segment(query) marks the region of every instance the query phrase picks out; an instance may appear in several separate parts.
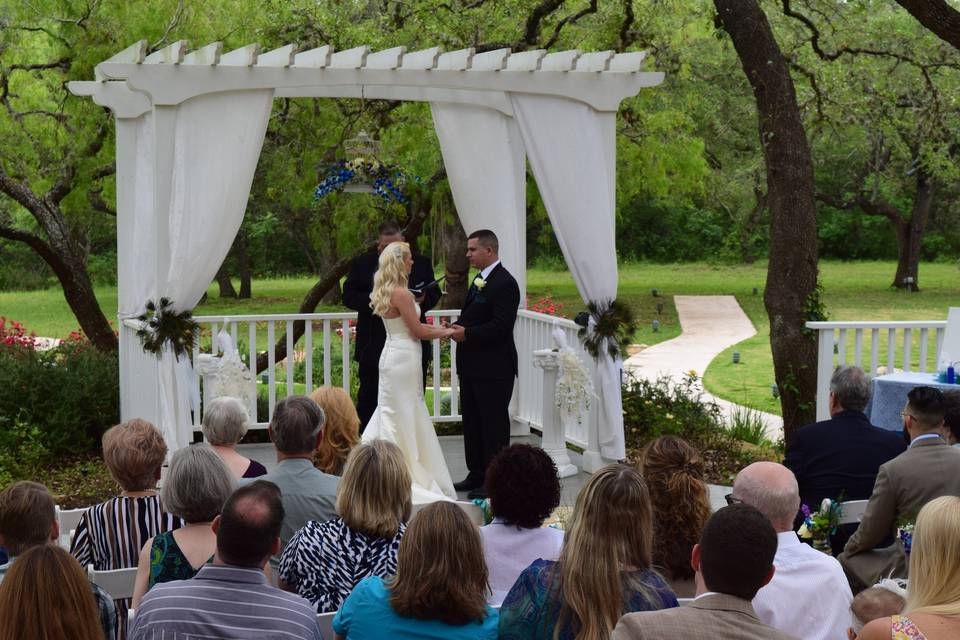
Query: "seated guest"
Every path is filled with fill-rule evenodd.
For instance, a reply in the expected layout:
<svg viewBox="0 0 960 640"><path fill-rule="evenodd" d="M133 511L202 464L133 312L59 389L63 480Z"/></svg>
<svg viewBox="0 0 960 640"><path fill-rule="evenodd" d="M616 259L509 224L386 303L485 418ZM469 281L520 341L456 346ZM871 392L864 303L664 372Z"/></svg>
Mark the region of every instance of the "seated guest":
<svg viewBox="0 0 960 640"><path fill-rule="evenodd" d="M255 478L267 474L266 468L260 463L240 455L236 450L236 446L247 432L249 419L246 407L239 399L231 397L217 397L204 407L202 422L202 430L204 437L236 478Z"/></svg>
<svg viewBox="0 0 960 640"><path fill-rule="evenodd" d="M898 522L914 520L923 505L935 498L946 495L960 496L960 450L947 445L941 434L944 413L942 395L937 389L929 387L916 387L909 392L907 405L902 413L905 431L912 440L905 452L880 467L875 486L858 528L848 542L839 558L855 591L873 584L881 577L906 577L906 559L900 542L884 547L877 547L895 531Z"/></svg>
<svg viewBox="0 0 960 640"><path fill-rule="evenodd" d="M53 544L42 544L33 547L19 555L0 586L0 640L101 640L105 638L95 599L91 594L91 587L82 568L68 552Z"/></svg>
<svg viewBox="0 0 960 640"><path fill-rule="evenodd" d="M742 504L735 504L723 508L712 515L706 523L700 540L691 553L691 563L696 573L697 597L687 606L656 611L627 614L619 621L611 636L613 640L790 640L792 636L766 625L758 619L751 604L756 594L775 574L773 561L777 546L777 536L769 521L755 508ZM804 628L793 631L806 637Z"/></svg>
<svg viewBox="0 0 960 640"><path fill-rule="evenodd" d="M167 509L184 520L185 525L174 531L161 533L146 542L140 552L132 607L136 608L145 593L157 583L191 578L207 563L211 561L216 547L216 538L210 526L234 488L234 478L219 456L207 444L196 444L179 449L171 458L169 473L161 491L162 501Z"/></svg>
<svg viewBox="0 0 960 640"><path fill-rule="evenodd" d="M579 493L569 523L559 561L537 560L521 574L505 598L500 611L500 639L505 640L568 640L588 638L606 639L622 615L628 612L654 610L677 606L676 597L664 580L652 569L653 517L651 502L645 481L636 469L615 463L597 471Z"/></svg>
<svg viewBox="0 0 960 640"><path fill-rule="evenodd" d="M898 584L896 580L886 579L876 585L860 592L853 600L851 604L852 626L847 632L848 640L856 640L865 625L879 618L888 618L902 613L906 600L906 590Z"/></svg>
<svg viewBox="0 0 960 640"><path fill-rule="evenodd" d="M92 564L96 570L114 570L137 566L138 558L144 543L159 534L179 528L183 524L180 518L165 511L159 494L155 489L167 451L167 447L159 430L146 420L132 419L106 430L102 438L103 459L113 478L121 488L120 495L86 509L77 527L70 552L84 568ZM117 640L124 637L127 621L127 611L131 600L127 599L115 600L118 622Z"/></svg>
<svg viewBox="0 0 960 640"><path fill-rule="evenodd" d="M704 480L704 465L700 454L683 439L668 435L653 440L641 454L639 466L649 488L654 514L654 532L653 565L664 577L678 597L692 597L695 591L694 572L690 564L690 553L711 513L708 488Z"/></svg>
<svg viewBox="0 0 960 640"><path fill-rule="evenodd" d="M280 587L294 592L309 600L320 613L337 611L343 601L361 579L371 576L387 577L396 573L397 552L411 509L411 481L402 452L395 444L381 439L356 446L351 453L338 488L336 507L341 516L325 522L310 521L294 535L283 551L279 565Z"/></svg>
<svg viewBox="0 0 960 640"><path fill-rule="evenodd" d="M281 498L277 486L261 479L235 490L211 525L216 538L216 552L212 563L203 567L193 579L170 582L156 586L144 597L131 630L131 640L158 640L162 638L235 638L239 639L284 638L288 640L320 640L321 635L313 608L301 597L281 591L269 584L264 572L270 557L280 549L279 533L284 516Z"/></svg>
<svg viewBox="0 0 960 640"><path fill-rule="evenodd" d="M943 437L951 446L960 446L960 390L942 391L945 412L944 419Z"/></svg>
<svg viewBox="0 0 960 640"><path fill-rule="evenodd" d="M58 542L60 529L56 516L54 500L44 485L27 481L21 481L9 486L0 493L0 542L9 550L9 558L0 568L0 583L30 549ZM85 583L85 597L89 598L91 589L102 636L108 640L115 638L117 631L117 614L114 602L104 590L92 583ZM5 616L4 611L26 611L28 616L36 615L37 606L44 603L42 596L32 592L12 596L24 598L16 608L6 610L0 604L0 622ZM68 556L69 561L43 559L35 561L43 563L52 562L51 571L58 574L60 569L72 575L72 568L64 565L73 564L84 575L81 566ZM44 593L48 586L57 584L56 580L42 583L30 583ZM43 623L32 632L38 633L44 629L52 631L50 636L32 636L41 638L58 636ZM0 633L0 638L20 638L15 632L8 636ZM67 575L64 588L70 590L70 581ZM61 605L69 609L71 601L62 601ZM53 602L49 601L43 606L51 606ZM42 576L45 581L50 576ZM10 627L11 632L16 628Z"/></svg>
<svg viewBox="0 0 960 640"><path fill-rule="evenodd" d="M915 524L909 564L909 581L904 614L874 620L866 625L858 636L858 640L908 639L913 640L951 640L960 637L960 497L944 496L932 500L921 509Z"/></svg>
<svg viewBox="0 0 960 640"><path fill-rule="evenodd" d="M339 478L316 469L313 465L313 455L323 437L324 413L316 403L304 396L291 396L276 404L269 428L269 435L277 451L277 468L261 478L277 484L281 491L285 515L281 534L282 550L295 533L311 521L324 522L336 517L336 497ZM279 561L279 555L270 560L273 568Z"/></svg>
<svg viewBox="0 0 960 640"><path fill-rule="evenodd" d="M325 386L315 390L309 397L323 410L325 418L322 436L314 456L314 465L325 473L337 476L342 475L347 456L359 441L360 420L350 395L340 387Z"/></svg>
<svg viewBox="0 0 960 640"><path fill-rule="evenodd" d="M541 448L523 444L514 444L502 450L490 461L485 478L485 486L494 518L492 522L480 529L491 590L488 602L491 606L499 606L521 573L537 559L556 560L559 556L563 541L563 531L549 527L543 527L543 522L559 504L561 490L556 467L551 459Z"/></svg>
<svg viewBox="0 0 960 640"><path fill-rule="evenodd" d="M776 572L770 582L759 591L753 601L753 608L762 622L787 633L802 633L803 638L829 640L843 637L851 623L849 607L853 597L842 568L836 559L801 542L793 529L794 520L800 501L797 482L790 469L772 462L757 462L746 467L736 476L730 501L744 503L756 508L770 521L777 533L778 543L774 561Z"/></svg>
<svg viewBox="0 0 960 640"><path fill-rule="evenodd" d="M841 366L834 373L830 382L829 407L831 419L801 427L787 442L784 463L794 474L799 485L801 502L814 510L825 499L864 500L869 498L880 466L903 452L906 446L900 433L872 426L864 412L870 399L872 379L861 369L854 366ZM853 524L840 527L830 539L834 556L839 554L857 525ZM799 528L803 518L798 511L793 528Z"/></svg>
<svg viewBox="0 0 960 640"><path fill-rule="evenodd" d="M332 622L337 638L353 640L378 640L382 638L409 638L447 640L492 640L497 638L497 612L485 604L487 573L477 529L461 508L451 502L442 501L431 504L419 512L410 524L400 544L396 576L386 580L380 577L368 577L361 581L346 599Z"/></svg>

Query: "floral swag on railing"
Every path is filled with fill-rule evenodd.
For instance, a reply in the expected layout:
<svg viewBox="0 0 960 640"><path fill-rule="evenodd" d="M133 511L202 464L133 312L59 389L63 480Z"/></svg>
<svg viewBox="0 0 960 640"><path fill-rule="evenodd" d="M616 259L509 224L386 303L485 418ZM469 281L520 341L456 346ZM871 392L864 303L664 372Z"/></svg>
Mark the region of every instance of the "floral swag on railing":
<svg viewBox="0 0 960 640"><path fill-rule="evenodd" d="M638 327L632 309L624 303L617 300L608 301L588 301L587 311L579 313L574 321L581 327L577 333L586 351L597 361L604 355L613 360L625 356L627 347L630 343Z"/></svg>
<svg viewBox="0 0 960 640"><path fill-rule="evenodd" d="M373 193L388 203L406 204L407 198L403 191L410 179L402 170L395 166L382 163L375 159L360 156L348 161L340 160L326 166L324 175L314 193L314 200L318 201L332 193L343 191L350 185L368 185ZM419 178L413 177L413 182L419 182Z"/></svg>
<svg viewBox="0 0 960 640"><path fill-rule="evenodd" d="M136 335L140 338L144 352L151 353L160 358L166 345L178 361L181 356L187 356L192 352L199 329L199 324L193 319L191 311L174 312L172 301L165 297L161 297L158 304L149 299L145 305L145 312L135 318L141 323Z"/></svg>

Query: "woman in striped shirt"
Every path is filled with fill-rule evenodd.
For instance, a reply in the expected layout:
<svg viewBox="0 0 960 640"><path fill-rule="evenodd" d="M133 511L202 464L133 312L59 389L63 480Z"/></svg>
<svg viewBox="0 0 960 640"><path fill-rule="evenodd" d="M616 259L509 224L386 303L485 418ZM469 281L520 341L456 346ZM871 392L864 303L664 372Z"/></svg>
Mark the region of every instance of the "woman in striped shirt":
<svg viewBox="0 0 960 640"><path fill-rule="evenodd" d="M70 552L84 568L92 564L97 571L136 567L141 548L146 541L160 533L177 529L182 525L181 519L165 512L162 507L159 494L155 489L167 449L161 433L150 423L141 419L134 419L113 427L104 434L102 444L105 463L122 490L119 496L89 508L82 517L75 534ZM118 619L116 640L124 640L129 599L116 600Z"/></svg>

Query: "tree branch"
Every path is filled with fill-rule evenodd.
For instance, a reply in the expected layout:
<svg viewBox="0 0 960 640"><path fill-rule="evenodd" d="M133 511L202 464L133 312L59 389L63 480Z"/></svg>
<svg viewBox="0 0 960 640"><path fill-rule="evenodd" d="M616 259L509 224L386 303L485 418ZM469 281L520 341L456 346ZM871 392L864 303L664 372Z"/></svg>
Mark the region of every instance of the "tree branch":
<svg viewBox="0 0 960 640"><path fill-rule="evenodd" d="M540 36L543 20L556 11L563 5L565 0L541 0L540 4L535 7L526 20L523 40L512 48L515 50L522 51L530 47L536 46Z"/></svg>
<svg viewBox="0 0 960 640"><path fill-rule="evenodd" d="M88 192L88 200L92 208L97 211L116 217L117 213L104 199L102 196L102 190L98 189L90 189Z"/></svg>
<svg viewBox="0 0 960 640"><path fill-rule="evenodd" d="M955 9L945 0L896 0L899 4L918 20L921 24L944 41L950 44L956 49L960 50L960 12Z"/></svg>
<svg viewBox="0 0 960 640"><path fill-rule="evenodd" d="M554 46L559 38L561 30L568 24L574 24L583 17L590 14L596 13L597 9L597 0L592 0L587 7L576 13L568 16L559 21L554 30L549 40L544 44L542 48L549 49Z"/></svg>

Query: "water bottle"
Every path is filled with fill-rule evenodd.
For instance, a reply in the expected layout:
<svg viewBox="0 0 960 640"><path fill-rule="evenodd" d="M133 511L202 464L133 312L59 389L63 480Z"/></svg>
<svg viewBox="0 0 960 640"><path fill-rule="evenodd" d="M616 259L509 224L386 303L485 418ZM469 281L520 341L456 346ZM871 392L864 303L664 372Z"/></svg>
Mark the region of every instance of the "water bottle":
<svg viewBox="0 0 960 640"><path fill-rule="evenodd" d="M946 378L945 382L948 384L956 384L956 375L954 365L949 365L946 371Z"/></svg>

